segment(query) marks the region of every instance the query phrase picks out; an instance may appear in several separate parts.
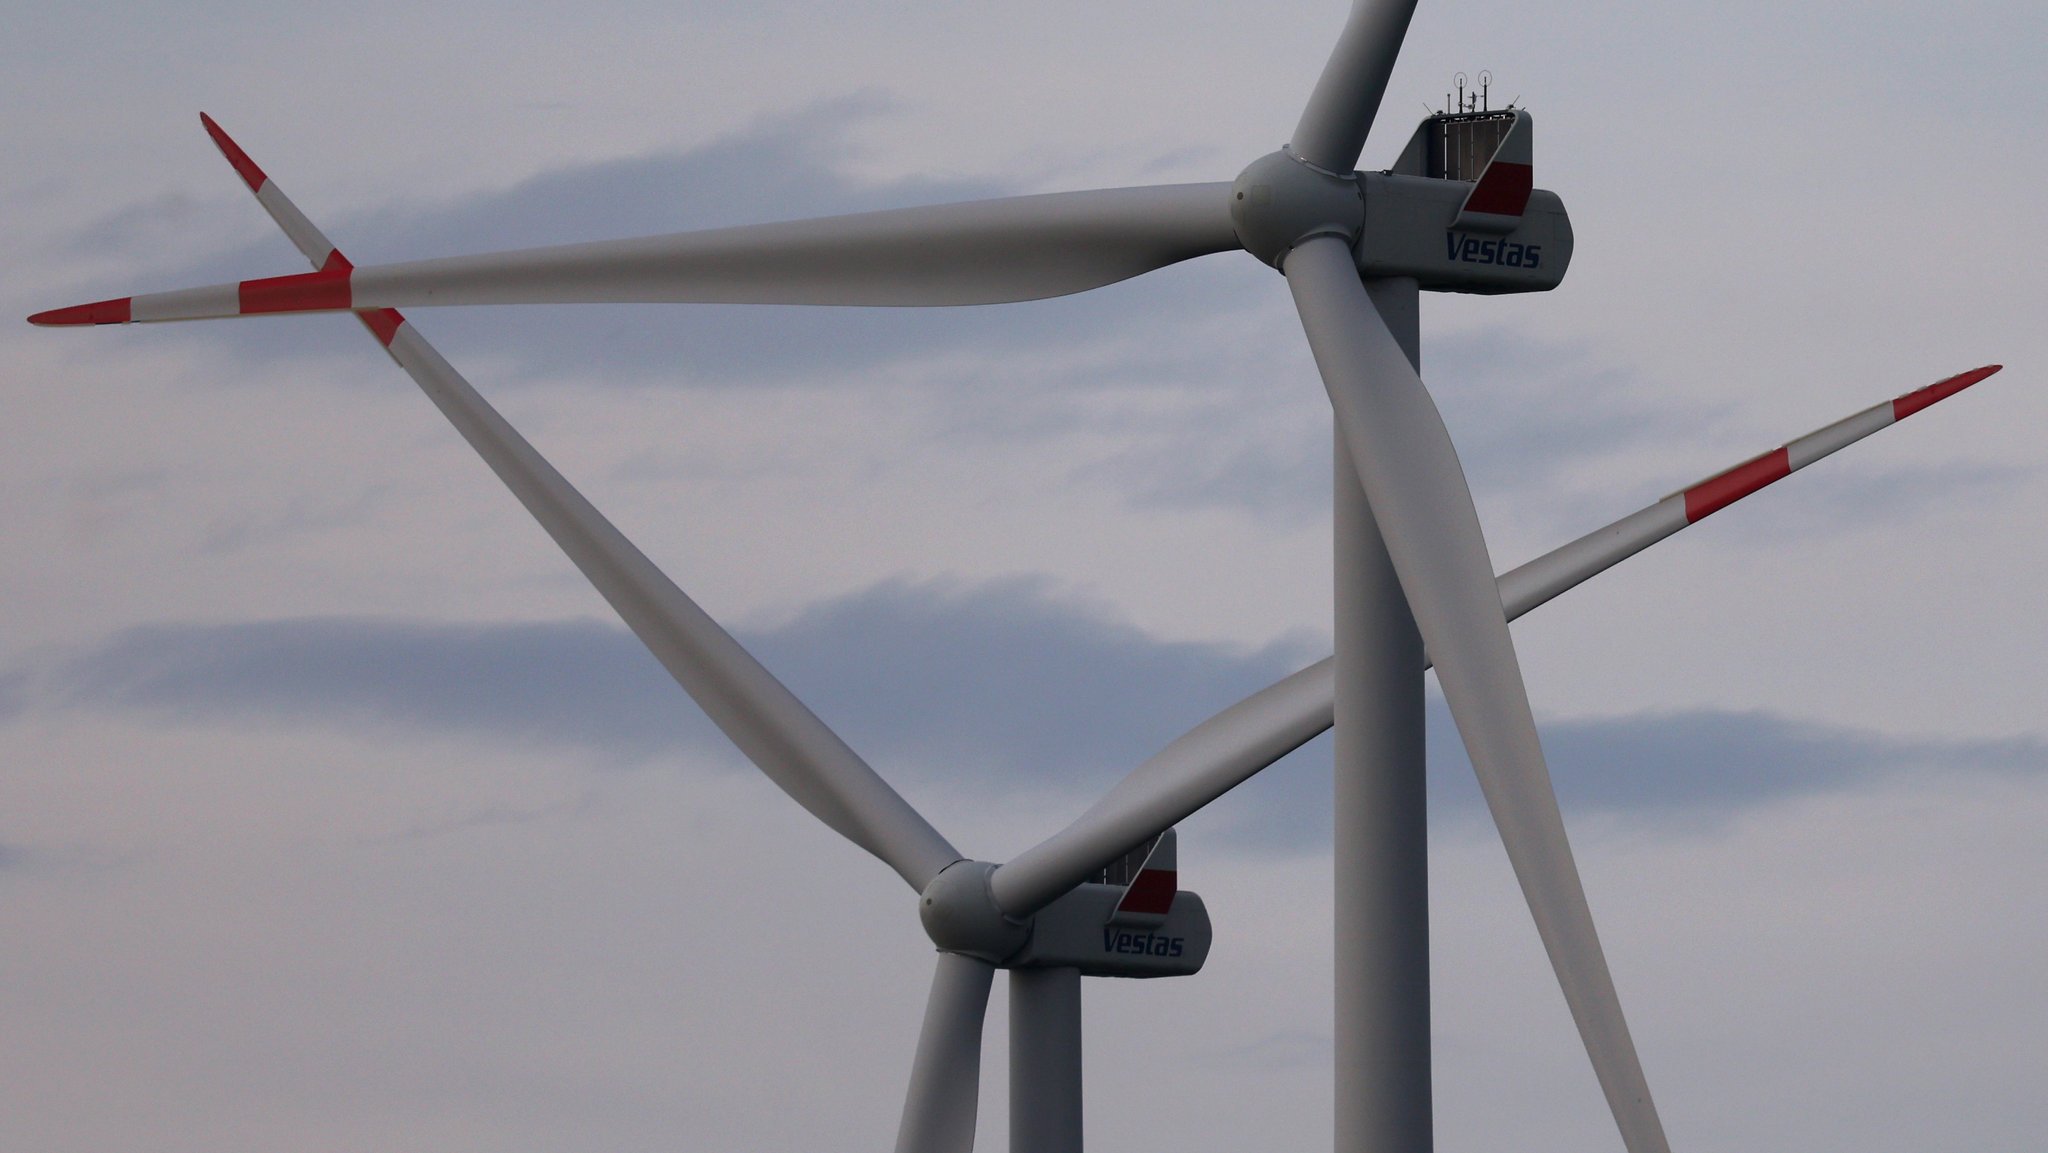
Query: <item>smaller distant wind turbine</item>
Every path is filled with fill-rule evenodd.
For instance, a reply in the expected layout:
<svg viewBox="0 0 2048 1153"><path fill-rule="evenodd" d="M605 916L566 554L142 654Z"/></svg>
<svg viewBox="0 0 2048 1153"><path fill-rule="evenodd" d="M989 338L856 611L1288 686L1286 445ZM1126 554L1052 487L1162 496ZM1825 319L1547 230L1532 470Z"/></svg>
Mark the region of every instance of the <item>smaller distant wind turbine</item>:
<svg viewBox="0 0 2048 1153"><path fill-rule="evenodd" d="M919 916L939 955L899 1131L898 1153L957 1153L973 1146L983 1016L997 967L1010 974L1012 1149L1072 1153L1081 1149L1080 977L1178 977L1200 969L1212 935L1202 900L1178 887L1173 826L1325 729L1337 728L1337 1147L1415 1153L1430 1147L1427 909L1421 742L1422 671L1433 664L1604 1094L1630 1153L1668 1149L1598 940L1552 790L1507 621L1734 501L1998 371L1987 365L1881 404L1703 481L1496 578L1457 455L1419 376L1418 291L1497 293L1553 289L1570 261L1573 234L1558 196L1533 188L1532 121L1526 110L1459 106L1425 120L1387 172L1353 172L1413 9L1413 0L1358 0L1287 147L1252 162L1233 182L1052 194L356 269L209 118L207 130L316 272L84 304L30 317L38 325L104 324L311 311L354 311L709 717L774 782L821 821L895 870L919 895ZM986 304L1080 292L1201 255L1243 249L1286 275L1337 425L1337 653L1200 723L1136 769L1066 828L1003 864L967 858L596 511L393 309L418 304L644 301L898 305Z"/></svg>

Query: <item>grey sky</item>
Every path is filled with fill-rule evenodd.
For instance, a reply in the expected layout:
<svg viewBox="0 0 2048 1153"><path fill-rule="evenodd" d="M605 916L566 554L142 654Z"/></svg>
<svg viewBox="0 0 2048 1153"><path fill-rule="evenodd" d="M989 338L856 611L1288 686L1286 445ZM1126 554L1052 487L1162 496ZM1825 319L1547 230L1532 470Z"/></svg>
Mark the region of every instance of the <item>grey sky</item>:
<svg viewBox="0 0 2048 1153"><path fill-rule="evenodd" d="M872 1148L889 1143L930 961L906 892L726 752L417 394L347 322L307 321L63 333L0 325L0 1147L16 1150ZM1424 365L1474 481L1496 563L1509 566L1707 473L1885 397L1991 360L2004 375L1636 559L1518 625L1516 635L1604 941L1675 1144L1689 1150L2034 1149L2048 1122L2042 1101L2043 745L2044 281L2024 219L2047 179L2038 3L1544 5L1423 3L1365 163L1382 163L1456 71L1488 68L1537 115L1537 181L1569 204L1579 246L1566 286L1542 297L1430 299ZM1022 308L873 313L663 309L420 314L421 327L628 533L891 773L958 843L1001 857L1070 819L1122 767L1212 708L1328 647L1327 411L1277 277L1221 257L1094 294ZM147 288L296 267L195 124L207 109L360 261L1000 193L1228 177L1288 131L1343 12L1335 0L1246 8L1108 4L497 7L372 1L343 10L264 5L15 7L0 38L0 298L15 314ZM1330 876L1319 823L1327 755L1313 746L1184 829L1183 876L1217 911L1218 949L1197 979L1089 987L1090 1142L1200 1151L1326 1144ZM1502 855L1438 714L1433 872L1439 1149L1611 1149L1612 1128ZM1001 1013L991 1018L984 1131L1003 1131Z"/></svg>

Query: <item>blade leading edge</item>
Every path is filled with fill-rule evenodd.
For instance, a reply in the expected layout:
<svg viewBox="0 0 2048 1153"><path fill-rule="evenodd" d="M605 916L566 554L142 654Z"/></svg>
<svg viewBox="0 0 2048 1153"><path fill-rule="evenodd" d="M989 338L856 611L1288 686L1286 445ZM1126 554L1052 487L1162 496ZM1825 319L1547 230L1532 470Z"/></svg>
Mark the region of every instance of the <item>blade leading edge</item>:
<svg viewBox="0 0 2048 1153"><path fill-rule="evenodd" d="M775 783L823 822L892 867L915 889L922 890L939 871L963 856L811 711L657 568L561 475L398 312L384 309L359 312L358 316L597 589L649 650L726 735ZM201 117L209 133L280 227L315 265L347 268L346 258L210 118Z"/></svg>
<svg viewBox="0 0 2048 1153"><path fill-rule="evenodd" d="M932 306L1001 303L1066 295L1114 283L1187 259L1240 248L1229 214L1230 185L1211 183L1055 193L353 268L326 268L314 273L128 297L39 313L28 319L38 325L137 323L278 313L440 305L668 302L884 306Z"/></svg>
<svg viewBox="0 0 2048 1153"><path fill-rule="evenodd" d="M1346 241L1318 236L1293 249L1283 267L1347 444L1471 761L1598 1078L1629 1153L1667 1153L1669 1148L1626 1024L1562 823L1469 488L1446 429L1424 386L1365 291Z"/></svg>
<svg viewBox="0 0 2048 1153"><path fill-rule="evenodd" d="M994 970L988 963L958 953L939 953L898 1134L896 1153L972 1153L977 1119L982 1036Z"/></svg>
<svg viewBox="0 0 2048 1153"><path fill-rule="evenodd" d="M1350 15L1304 109L1289 146L1295 156L1327 172L1342 174L1354 170L1381 101L1418 0L1354 0Z"/></svg>

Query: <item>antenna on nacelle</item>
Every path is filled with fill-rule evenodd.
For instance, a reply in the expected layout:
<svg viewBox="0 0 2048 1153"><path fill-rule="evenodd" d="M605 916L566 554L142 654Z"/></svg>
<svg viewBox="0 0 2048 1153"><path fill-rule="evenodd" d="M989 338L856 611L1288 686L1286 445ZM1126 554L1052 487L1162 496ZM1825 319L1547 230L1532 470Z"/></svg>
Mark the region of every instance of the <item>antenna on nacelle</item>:
<svg viewBox="0 0 2048 1153"><path fill-rule="evenodd" d="M1454 75L1455 93L1447 92L1443 112L1435 115L1461 115L1490 112L1490 91L1491 75L1490 70L1482 70L1478 75L1478 87L1468 91L1468 80L1465 73L1459 72ZM1515 103L1511 102L1507 109L1512 109Z"/></svg>

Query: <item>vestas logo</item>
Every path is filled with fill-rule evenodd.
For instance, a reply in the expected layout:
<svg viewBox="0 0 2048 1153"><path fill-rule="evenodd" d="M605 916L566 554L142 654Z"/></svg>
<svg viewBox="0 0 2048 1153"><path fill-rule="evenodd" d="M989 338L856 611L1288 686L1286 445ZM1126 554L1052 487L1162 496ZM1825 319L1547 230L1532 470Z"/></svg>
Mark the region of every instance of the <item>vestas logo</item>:
<svg viewBox="0 0 2048 1153"><path fill-rule="evenodd" d="M1185 938L1119 930L1113 927L1103 929L1103 947L1105 952L1119 954L1170 957L1181 957L1184 951Z"/></svg>
<svg viewBox="0 0 2048 1153"><path fill-rule="evenodd" d="M1541 246L1480 238L1456 232L1446 232L1447 259L1467 263L1534 269L1540 266Z"/></svg>

